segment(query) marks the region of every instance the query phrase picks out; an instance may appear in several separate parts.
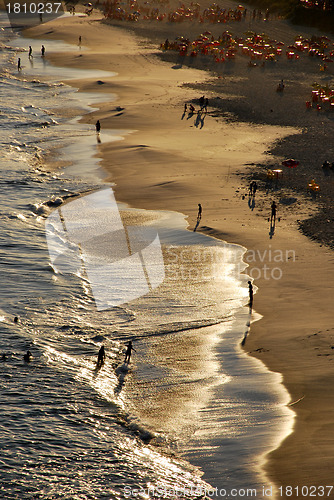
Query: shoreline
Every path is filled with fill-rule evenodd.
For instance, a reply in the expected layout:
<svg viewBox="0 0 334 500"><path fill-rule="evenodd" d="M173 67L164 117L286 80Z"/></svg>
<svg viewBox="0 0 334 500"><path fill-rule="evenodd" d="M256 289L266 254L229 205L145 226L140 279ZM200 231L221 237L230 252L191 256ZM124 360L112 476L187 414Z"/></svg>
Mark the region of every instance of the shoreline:
<svg viewBox="0 0 334 500"><path fill-rule="evenodd" d="M266 468L276 484L284 485L329 484L326 480L330 467L322 467L323 476L318 479L310 476L317 458L314 454L312 443L305 442L304 435L310 431L304 428L312 422L316 440L320 440L321 422L313 421L310 411L316 399L319 412L319 378L326 376L327 393L322 386L322 391L329 396L331 386L330 363L326 366L322 361L330 360L331 352L324 335L318 335L320 343L313 337L311 347L306 345L316 326L324 330L330 323L330 308L326 306L326 299L330 301L330 292L325 295L317 273L318 283L314 283L314 279L306 274L311 263L315 269L319 258L322 262L322 272L329 283L331 252L311 242L297 232L293 217L287 216L279 229L279 243L276 236L271 240L271 250L290 251L292 245L298 252L298 259L294 261L295 266L292 270L289 262L279 262L288 276L279 281L262 279L255 282L260 285L254 301L254 308L264 316L252 329L246 344L246 351L262 360L272 371L277 371L283 374L285 384L293 401L303 398L294 408L297 413L295 431L280 448L272 453ZM184 213L194 221L197 200L210 199L206 204L203 218L209 225L202 229L204 233L223 238L263 254L269 247L263 233L267 231L266 220L262 217L257 225L250 216L246 201L240 198L243 190L236 176L231 173L232 168L241 168L240 163L231 161L230 169L221 174L221 168L210 162L210 173L220 180L224 177L223 193L216 193L216 186L204 185L206 173L189 183L190 171L185 172L183 180L178 172L181 161L177 153L163 150L163 166L154 174L148 167L157 160L157 152L162 140L160 136L148 149L144 135L157 130L160 120L154 119L140 130L129 135L126 140L120 143L101 145L102 157L120 160L112 170L119 198L139 208L169 208L172 203L174 210ZM118 75L119 83L108 82L108 88L104 85L103 92L113 90L119 95L113 104L122 106L122 102L133 99L131 86L119 94L126 79L126 75ZM132 185L136 185L137 191L129 196L129 180L124 177L123 169L139 154L143 160L140 175L132 171ZM100 116L108 129L108 124L119 123L107 101L99 110L88 115L88 122L94 123L95 118ZM133 103L129 115L124 117L132 130L136 130L142 120L138 116L138 110ZM318 304L316 319L309 310L306 318L300 316L302 309L311 300ZM309 377L309 365L317 371L309 382L296 374L298 364ZM183 99L179 98L178 109L167 109L172 114L171 123L179 119ZM329 456L324 449L330 441L328 432L327 443L322 442L322 450L317 449L318 459L323 465L325 456ZM334 400L324 395L320 402L329 413ZM153 89L152 94L163 117L166 106L159 103L158 91ZM318 348L330 353L321 360L315 357L314 352ZM303 294L294 298L295 302L287 304L287 299L294 297L293 289L297 294L300 288ZM272 311L271 295L281 310ZM306 359L299 360L298 350L302 346ZM265 210L267 201L258 195L260 204ZM293 323L289 324L293 317L297 328L297 333L293 331ZM296 470L291 466L298 461L300 469ZM72 65L74 57L68 56L68 62ZM226 201L220 206L222 194ZM147 107L150 99L143 100ZM191 157L194 171L195 158ZM111 160L105 160L101 165L105 165ZM149 188L145 184L148 179L150 183ZM124 129L128 127L118 126L115 128ZM142 180L144 168L146 178ZM284 338L279 335L285 330ZM86 64L92 64L92 57ZM224 221L217 220L220 215ZM166 173L166 164L170 167ZM310 300L310 291L314 294ZM291 365L295 366L291 374ZM289 452L291 459L286 459ZM189 198L184 200L185 193Z"/></svg>

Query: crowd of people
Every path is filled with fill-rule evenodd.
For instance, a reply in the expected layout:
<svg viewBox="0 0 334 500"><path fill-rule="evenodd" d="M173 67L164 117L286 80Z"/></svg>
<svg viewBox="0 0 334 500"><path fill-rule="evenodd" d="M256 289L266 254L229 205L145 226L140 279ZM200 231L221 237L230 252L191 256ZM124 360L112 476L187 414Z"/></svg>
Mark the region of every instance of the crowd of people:
<svg viewBox="0 0 334 500"><path fill-rule="evenodd" d="M250 12L244 6L240 5L235 9L222 7L215 3L207 8L201 8L200 2L192 2L187 6L183 4L176 8L171 7L168 0L159 1L148 1L140 2L137 0L128 0L127 5L121 4L120 0L106 0L99 5L104 12L104 16L108 19L116 19L124 21L150 20L176 22L192 21L216 23L239 22L246 19L261 20L268 20L270 15L269 10L264 13L259 9L254 9Z"/></svg>
<svg viewBox="0 0 334 500"><path fill-rule="evenodd" d="M183 56L196 57L199 53L213 56L216 62L220 63L233 58L239 53L248 57L250 66L258 66L257 60L262 60L262 65L267 61L277 61L282 54L291 60L299 60L303 53L321 62L320 70L326 71L334 58L334 44L327 36L305 38L299 35L291 44L286 46L283 42L271 39L262 33L246 32L246 37L235 37L226 30L221 37L216 38L209 32L205 32L195 39L191 41L184 36L180 36L166 47L164 43L160 46L165 50L176 50ZM235 9L227 8L214 3L207 8L202 8L199 2L192 2L187 6L182 3L176 8L171 7L168 0L147 0L143 1L135 0L127 0L126 4L116 0L106 0L99 4L106 19L115 19L123 21L156 20L176 23L194 22L210 24L221 24L233 22L270 20L270 10L263 12L259 9L249 10L242 5L238 5Z"/></svg>
<svg viewBox="0 0 334 500"><path fill-rule="evenodd" d="M334 88L328 85L324 86L316 83L313 86L313 90L311 95L311 99L308 101L306 101L306 106L308 109L315 108L319 111L323 109L328 109L334 111Z"/></svg>
<svg viewBox="0 0 334 500"><path fill-rule="evenodd" d="M192 40L182 36L177 37L173 42L167 40L161 44L161 50L173 50L178 52L182 56L196 57L198 54L212 56L217 63L234 58L238 54L248 57L252 65L256 66L256 61L262 61L262 65L265 61L278 61L280 56L285 54L288 59L298 60L302 53L318 60L324 65L333 62L331 58L334 57L334 43L327 37L323 37L319 38L315 37L309 40L298 37L294 44L287 46L281 41L271 39L263 33L260 34L252 31L247 31L244 37L237 37L228 31L224 31L220 36L214 37L210 31L206 31Z"/></svg>

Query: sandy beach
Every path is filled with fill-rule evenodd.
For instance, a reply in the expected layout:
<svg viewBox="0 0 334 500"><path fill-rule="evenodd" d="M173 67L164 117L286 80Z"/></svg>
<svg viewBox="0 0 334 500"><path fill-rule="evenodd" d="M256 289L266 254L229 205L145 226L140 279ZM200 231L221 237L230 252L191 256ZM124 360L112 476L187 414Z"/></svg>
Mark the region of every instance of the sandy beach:
<svg viewBox="0 0 334 500"><path fill-rule="evenodd" d="M76 46L72 53L47 55L50 62L64 66L115 71L117 76L100 81L84 80L72 84L81 90L104 93L105 100L96 111L83 118L95 135L95 121L100 120L102 129L115 129L123 135L123 140L98 145L98 151L109 180L114 182L116 199L137 208L178 211L187 215L190 229L195 227L198 203L202 203L203 215L197 231L247 247L245 260L249 265L248 272L258 289L254 299L254 309L264 317L252 325L244 348L249 354L258 358L271 370L282 374L284 384L291 396L291 405L297 416L293 433L269 456L265 466L269 479L279 487L330 486L334 469L333 446L333 383L334 329L332 324L333 254L329 246L309 239L299 229L298 223L318 213L317 202L307 192L306 183L315 178L331 197L333 182L323 178L321 167L324 160L334 161L333 132L333 115L306 110L304 101L309 99L312 84L317 76L330 83L334 80L332 67L323 75L313 60L291 61L282 56L277 64L248 68L246 58L238 57L236 61L210 74L211 64L198 60L191 69L178 60L178 53L161 53L158 42L164 42L167 33L172 40L177 32L195 36L209 26L196 23L180 25L150 22L136 26L114 21L115 27L102 22L103 15L96 10L91 17L73 16L59 19L26 31L25 36L47 39L61 39L76 45L82 35L82 50ZM277 20L252 25L252 29L292 42L302 29ZM277 189L266 187L263 164L278 168L284 159L298 156L301 163L299 170L285 171ZM209 99L208 113L198 118L183 113L185 103L192 103L198 111L198 99L203 94ZM274 230L270 232L270 206L274 199L278 206L278 218ZM249 178L257 179L259 187L252 206L248 196ZM276 86L282 77L286 83L283 97L276 92ZM223 28L244 32L246 27L232 24ZM211 26L210 31L220 33L223 27ZM300 192L298 183L305 183L305 193ZM295 489L289 498L300 498Z"/></svg>

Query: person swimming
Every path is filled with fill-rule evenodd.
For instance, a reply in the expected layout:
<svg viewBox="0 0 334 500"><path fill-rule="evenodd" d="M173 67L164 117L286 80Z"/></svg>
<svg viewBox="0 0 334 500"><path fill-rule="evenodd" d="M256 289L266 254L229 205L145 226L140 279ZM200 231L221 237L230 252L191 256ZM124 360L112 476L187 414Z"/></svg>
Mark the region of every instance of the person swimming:
<svg viewBox="0 0 334 500"><path fill-rule="evenodd" d="M25 362L30 362L32 358L32 355L30 351L28 350L26 354L24 354L23 358Z"/></svg>

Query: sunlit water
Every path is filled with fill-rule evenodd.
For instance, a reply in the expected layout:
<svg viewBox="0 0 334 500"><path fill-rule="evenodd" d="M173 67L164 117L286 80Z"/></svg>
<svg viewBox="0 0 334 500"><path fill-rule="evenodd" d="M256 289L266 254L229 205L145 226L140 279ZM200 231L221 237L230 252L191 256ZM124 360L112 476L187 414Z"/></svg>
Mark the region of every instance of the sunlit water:
<svg viewBox="0 0 334 500"><path fill-rule="evenodd" d="M82 272L63 273L52 266L47 246L45 225L51 213L76 201L78 195L103 190L103 173L96 158L96 134L90 127L62 117L62 108L80 108L84 114L98 100L98 96L77 93L58 79L59 69L53 68L37 54L42 41L17 39L2 19L1 44L1 87L2 103L1 124L0 237L1 272L0 307L0 353L6 354L0 365L1 379L0 420L0 497L8 499L113 499L131 497L160 498L159 492L168 491L167 498L199 498L207 488L257 488L259 499L266 479L260 471L264 455L276 446L292 427L292 413L285 408L289 396L282 386L279 375L268 372L261 363L245 355L239 346L252 320L246 305L248 296L247 278L242 258L245 248L215 240L187 230L183 215L167 212L138 211L119 205L123 226L149 227L158 233L163 251L165 278L160 286L136 300L98 311L92 287ZM43 155L50 151L56 154L55 159L70 162L72 166L53 171L46 170ZM129 338L134 341L135 352L128 368L124 364L124 347ZM103 343L108 355L101 370L96 369L97 351ZM118 140L121 132L109 133L102 131L101 141ZM68 50L66 44L48 41L47 50ZM62 77L78 78L83 74L75 70L61 70ZM98 253L108 259L108 246L99 241ZM22 356L29 349L33 354L32 362L25 363ZM34 48L34 62L29 62L27 48L31 44ZM22 58L23 71L17 72L17 56ZM104 73L94 72L93 78L102 78Z"/></svg>

